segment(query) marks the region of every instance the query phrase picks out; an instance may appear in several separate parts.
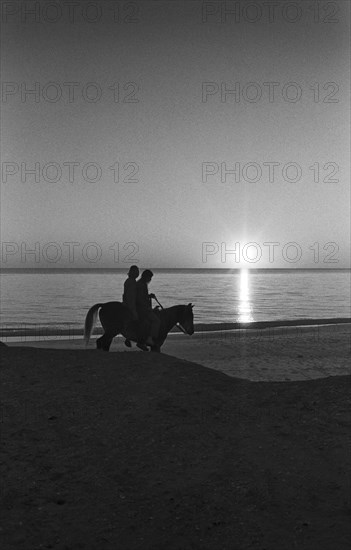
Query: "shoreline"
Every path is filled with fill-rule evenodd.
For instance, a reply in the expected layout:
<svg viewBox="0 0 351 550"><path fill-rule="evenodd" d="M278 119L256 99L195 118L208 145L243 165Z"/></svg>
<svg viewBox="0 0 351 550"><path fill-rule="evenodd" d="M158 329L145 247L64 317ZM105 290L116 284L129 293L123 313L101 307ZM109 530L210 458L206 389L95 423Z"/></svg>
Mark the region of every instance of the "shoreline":
<svg viewBox="0 0 351 550"><path fill-rule="evenodd" d="M171 334L164 343L161 355L199 364L208 369L221 372L228 376L253 381L284 381L307 380L345 375L350 375L351 332L349 322L319 325L279 326L251 329L195 332L192 336L176 333ZM31 337L9 341L5 344L9 350L45 350L59 356L63 353L78 353L84 361L91 352L98 362L105 355L113 356L117 369L124 355L132 354L137 360L142 362L144 355L154 357L159 354L141 352L133 343L132 348L127 350L123 344L123 337L118 337L113 340L109 353L97 351L94 335L86 346L81 335L77 337L48 338L35 340Z"/></svg>
<svg viewBox="0 0 351 550"><path fill-rule="evenodd" d="M315 319L311 318L303 319L295 319L264 321L255 321L246 323L240 322L214 323L195 323L195 332L208 332L213 333L225 331L241 331L262 330L271 328L288 327L313 327L327 325L338 325L351 324L351 318L337 317L339 318L321 318ZM74 339L82 337L83 328L53 329L44 325L33 328L23 328L22 330L17 328L0 328L0 340L19 338L56 338L60 339L66 337ZM102 327L97 327L92 334L97 336L103 334ZM169 333L174 334L179 333L179 329L175 327Z"/></svg>
<svg viewBox="0 0 351 550"><path fill-rule="evenodd" d="M268 336L271 338L282 336L297 336L303 333L312 333L316 335L326 331L335 329L351 327L351 322L311 324L295 324L287 325L283 324L269 325L259 328L247 327L231 329L221 324L220 328L216 328L212 325L208 325L204 328L200 329L195 327L195 331L190 340L213 338L230 338L235 339L254 338L262 336ZM70 342L84 342L82 331L78 331L77 334L68 331L64 331L60 334L54 333L50 334L26 333L8 336L0 337L0 341L8 345L15 345L19 344L30 345L42 344L59 342L70 347ZM167 338L172 341L176 341L185 337L189 339L189 335L184 335L181 331L174 329L169 333ZM90 346L103 332L98 330L93 333L90 338ZM120 334L114 338L119 341L125 338Z"/></svg>

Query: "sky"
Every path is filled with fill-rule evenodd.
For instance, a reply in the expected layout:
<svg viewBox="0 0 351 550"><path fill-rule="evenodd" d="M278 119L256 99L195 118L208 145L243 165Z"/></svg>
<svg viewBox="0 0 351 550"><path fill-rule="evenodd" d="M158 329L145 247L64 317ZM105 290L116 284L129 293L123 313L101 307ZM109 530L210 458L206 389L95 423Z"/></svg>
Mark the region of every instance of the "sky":
<svg viewBox="0 0 351 550"><path fill-rule="evenodd" d="M1 267L96 268L127 268L133 263L150 268L344 268L350 266L349 52L350 10L349 1L321 2L208 1L182 0L36 2L30 1L2 2L1 193Z"/></svg>

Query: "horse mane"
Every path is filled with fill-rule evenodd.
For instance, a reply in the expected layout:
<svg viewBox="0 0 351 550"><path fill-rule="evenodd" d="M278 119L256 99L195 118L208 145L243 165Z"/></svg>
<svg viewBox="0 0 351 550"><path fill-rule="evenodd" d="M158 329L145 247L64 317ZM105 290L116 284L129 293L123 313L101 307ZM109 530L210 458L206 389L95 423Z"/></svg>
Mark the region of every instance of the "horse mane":
<svg viewBox="0 0 351 550"><path fill-rule="evenodd" d="M164 317L167 318L174 316L172 315L173 313L177 320L176 322L179 322L179 317L181 317L187 306L188 305L177 305L166 308L162 309L158 308L158 310L162 317L162 314L166 316Z"/></svg>
<svg viewBox="0 0 351 550"><path fill-rule="evenodd" d="M184 311L187 306L185 305L176 305L168 308L164 308L169 311L173 311L177 313L177 315Z"/></svg>

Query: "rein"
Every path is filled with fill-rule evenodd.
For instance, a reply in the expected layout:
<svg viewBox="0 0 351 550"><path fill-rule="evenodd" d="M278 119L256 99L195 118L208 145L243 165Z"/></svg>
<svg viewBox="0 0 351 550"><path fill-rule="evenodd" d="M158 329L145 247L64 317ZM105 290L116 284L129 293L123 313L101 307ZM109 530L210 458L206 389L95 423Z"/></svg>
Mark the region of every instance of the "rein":
<svg viewBox="0 0 351 550"><path fill-rule="evenodd" d="M180 322L176 323L176 327L180 330L185 334L187 334L187 333L180 323L178 323ZM161 308L163 310L165 309L156 297L155 295L155 298L154 298L157 303Z"/></svg>

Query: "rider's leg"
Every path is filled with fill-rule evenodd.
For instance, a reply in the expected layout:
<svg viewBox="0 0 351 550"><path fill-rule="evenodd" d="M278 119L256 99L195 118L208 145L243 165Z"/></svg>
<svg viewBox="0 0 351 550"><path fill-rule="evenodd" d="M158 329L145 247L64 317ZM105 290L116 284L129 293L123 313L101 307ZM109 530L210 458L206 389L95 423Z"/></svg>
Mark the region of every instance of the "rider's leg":
<svg viewBox="0 0 351 550"><path fill-rule="evenodd" d="M135 338L135 335L137 332L139 324L136 316L131 314L130 317L129 317L125 320L123 333L126 337L124 343L127 347L131 348L132 346L130 338Z"/></svg>
<svg viewBox="0 0 351 550"><path fill-rule="evenodd" d="M147 326L148 322L146 317L142 318L139 315L139 324L137 332L137 347L138 347L144 351L148 351L148 348L146 347L147 333Z"/></svg>

